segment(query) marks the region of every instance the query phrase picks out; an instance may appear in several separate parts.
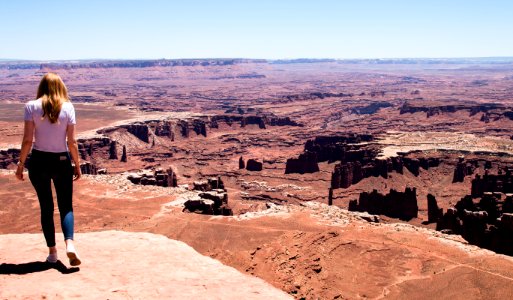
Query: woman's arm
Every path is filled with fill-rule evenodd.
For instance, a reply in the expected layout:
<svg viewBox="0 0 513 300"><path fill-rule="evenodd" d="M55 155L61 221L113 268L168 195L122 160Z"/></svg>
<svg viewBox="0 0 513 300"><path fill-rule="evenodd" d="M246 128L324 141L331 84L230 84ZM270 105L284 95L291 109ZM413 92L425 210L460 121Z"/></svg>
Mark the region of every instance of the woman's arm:
<svg viewBox="0 0 513 300"><path fill-rule="evenodd" d="M75 165L74 170L74 176L73 180L78 180L81 176L80 164L80 160L78 151L78 147L77 142L75 136L75 125L70 123L67 127L67 144L73 161Z"/></svg>
<svg viewBox="0 0 513 300"><path fill-rule="evenodd" d="M25 121L24 124L24 133L21 148L20 158L19 160L17 169L15 174L18 179L23 181L24 179L23 174L25 162L28 155L31 149L33 144L34 126L34 122L32 121Z"/></svg>

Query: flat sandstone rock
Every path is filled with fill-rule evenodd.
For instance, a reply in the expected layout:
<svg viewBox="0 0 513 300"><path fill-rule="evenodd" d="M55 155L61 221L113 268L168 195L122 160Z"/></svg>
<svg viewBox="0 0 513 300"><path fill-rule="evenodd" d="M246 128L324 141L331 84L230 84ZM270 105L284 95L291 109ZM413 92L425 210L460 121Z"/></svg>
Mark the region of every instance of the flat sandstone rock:
<svg viewBox="0 0 513 300"><path fill-rule="evenodd" d="M289 295L258 278L244 274L213 259L202 255L183 242L172 240L160 235L145 233L133 233L117 231L107 231L77 234L75 239L83 264L79 268L70 268L64 250L64 243L58 241L59 257L64 264L57 263L61 267L51 268L48 264L43 262L47 255L43 234L14 234L0 235L0 299L13 299L17 298L30 299L42 298L55 299L83 298L90 299L112 299L125 298L148 299L156 298L177 299L291 299Z"/></svg>

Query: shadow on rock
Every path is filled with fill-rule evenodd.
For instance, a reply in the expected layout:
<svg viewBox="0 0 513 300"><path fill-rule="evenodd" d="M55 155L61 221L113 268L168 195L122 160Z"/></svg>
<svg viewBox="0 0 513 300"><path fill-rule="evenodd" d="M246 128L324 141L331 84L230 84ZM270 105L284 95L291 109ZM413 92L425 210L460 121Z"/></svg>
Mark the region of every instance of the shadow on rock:
<svg viewBox="0 0 513 300"><path fill-rule="evenodd" d="M34 262L25 263L17 264L9 264L5 263L0 265L0 274L4 274L8 275L15 274L22 275L31 273L47 271L47 270L54 269L58 271L63 274L69 274L77 272L81 269L77 267L67 268L60 260L55 263L41 262L40 261Z"/></svg>

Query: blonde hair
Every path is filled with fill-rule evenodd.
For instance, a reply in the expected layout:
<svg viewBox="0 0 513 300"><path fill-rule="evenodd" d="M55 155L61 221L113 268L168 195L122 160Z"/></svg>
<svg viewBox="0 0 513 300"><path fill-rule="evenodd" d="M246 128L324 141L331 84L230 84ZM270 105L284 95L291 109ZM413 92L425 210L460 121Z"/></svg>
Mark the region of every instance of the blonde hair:
<svg viewBox="0 0 513 300"><path fill-rule="evenodd" d="M54 73L46 73L41 80L37 92L37 99L42 98L43 119L46 115L51 123L56 123L58 120L62 105L62 103L69 101L67 89L65 85L60 76Z"/></svg>

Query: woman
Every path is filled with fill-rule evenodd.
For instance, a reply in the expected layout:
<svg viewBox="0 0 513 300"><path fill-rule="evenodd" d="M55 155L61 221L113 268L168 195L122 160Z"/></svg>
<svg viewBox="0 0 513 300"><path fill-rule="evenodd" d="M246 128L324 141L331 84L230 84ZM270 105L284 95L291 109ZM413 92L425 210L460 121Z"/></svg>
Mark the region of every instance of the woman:
<svg viewBox="0 0 513 300"><path fill-rule="evenodd" d="M72 200L73 181L81 178L80 164L77 143L75 137L75 113L74 108L68 97L67 89L60 77L53 73L47 73L43 77L39 85L37 93L37 100L30 101L25 105L24 120L24 133L20 157L16 173L17 179L24 180L23 172L28 153L32 150L28 166L29 178L36 191L39 200L41 211L41 223L45 239L49 249L48 262L55 264L58 260L55 239L55 229L53 217L54 207L51 185L52 180L57 196L57 200L66 247L67 255L72 266L77 266L81 264L73 243L74 223ZM75 165L74 170L71 163L70 153Z"/></svg>

